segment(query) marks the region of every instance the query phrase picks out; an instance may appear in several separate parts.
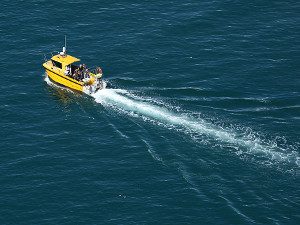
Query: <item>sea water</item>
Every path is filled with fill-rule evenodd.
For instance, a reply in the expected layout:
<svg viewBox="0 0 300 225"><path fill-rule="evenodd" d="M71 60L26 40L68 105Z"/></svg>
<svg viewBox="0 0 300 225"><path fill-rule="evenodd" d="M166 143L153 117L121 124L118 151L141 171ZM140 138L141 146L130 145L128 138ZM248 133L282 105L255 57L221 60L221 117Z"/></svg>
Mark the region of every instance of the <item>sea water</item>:
<svg viewBox="0 0 300 225"><path fill-rule="evenodd" d="M1 101L0 224L296 224L299 219L300 113L299 72L299 4L295 1L163 1L147 2L117 1L93 1L76 0L67 2L51 1L3 2L0 23L1 37ZM67 53L79 58L89 66L101 66L108 87L89 96L79 94L54 84L46 77L42 65L45 53L61 51L64 41L67 34Z"/></svg>

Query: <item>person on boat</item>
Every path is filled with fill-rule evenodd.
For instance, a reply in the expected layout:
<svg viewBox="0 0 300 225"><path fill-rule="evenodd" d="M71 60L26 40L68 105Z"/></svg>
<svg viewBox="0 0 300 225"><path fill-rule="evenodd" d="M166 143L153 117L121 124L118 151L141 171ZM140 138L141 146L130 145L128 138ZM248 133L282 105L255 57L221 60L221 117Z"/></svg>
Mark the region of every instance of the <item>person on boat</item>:
<svg viewBox="0 0 300 225"><path fill-rule="evenodd" d="M82 64L80 64L79 69L78 79L81 80L83 79L84 73L84 65Z"/></svg>
<svg viewBox="0 0 300 225"><path fill-rule="evenodd" d="M84 72L84 78L83 76L84 79L89 78L90 78L89 71L89 70L87 67Z"/></svg>
<svg viewBox="0 0 300 225"><path fill-rule="evenodd" d="M73 75L73 79L78 80L79 74L79 68L76 68Z"/></svg>
<svg viewBox="0 0 300 225"><path fill-rule="evenodd" d="M70 66L68 66L70 65L66 66L65 75L70 76Z"/></svg>
<svg viewBox="0 0 300 225"><path fill-rule="evenodd" d="M96 68L96 73L98 74L102 74L102 69L99 67Z"/></svg>

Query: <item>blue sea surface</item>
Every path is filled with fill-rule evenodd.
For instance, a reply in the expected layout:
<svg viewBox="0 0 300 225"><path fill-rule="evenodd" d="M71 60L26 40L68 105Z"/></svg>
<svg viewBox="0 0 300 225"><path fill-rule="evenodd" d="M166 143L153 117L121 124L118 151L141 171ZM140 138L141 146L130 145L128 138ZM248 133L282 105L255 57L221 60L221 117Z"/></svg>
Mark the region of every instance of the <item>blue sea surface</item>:
<svg viewBox="0 0 300 225"><path fill-rule="evenodd" d="M0 224L277 224L300 224L300 75L300 5L298 1L227 0L119 1L73 0L69 1L45 0L17 1L2 0L0 15L1 88L0 103ZM49 81L42 66L44 55L54 51L59 52L64 44L64 35L67 35L67 47L68 53L79 58L89 66L101 65L108 88L97 92L91 96L83 95L55 85Z"/></svg>

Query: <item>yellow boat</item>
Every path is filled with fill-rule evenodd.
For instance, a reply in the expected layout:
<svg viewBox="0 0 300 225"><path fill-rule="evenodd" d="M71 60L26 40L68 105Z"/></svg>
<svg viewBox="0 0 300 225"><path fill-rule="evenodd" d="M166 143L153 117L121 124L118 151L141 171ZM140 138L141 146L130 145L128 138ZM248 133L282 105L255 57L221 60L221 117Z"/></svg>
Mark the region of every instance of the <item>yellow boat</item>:
<svg viewBox="0 0 300 225"><path fill-rule="evenodd" d="M45 59L43 66L45 69L47 75L51 81L55 83L72 89L83 93L90 94L94 93L98 90L104 88L104 83L102 80L102 71L99 67L93 70L87 69L84 64L78 65L79 59L70 55L66 54L66 43L64 48L63 46L63 51L56 55L52 56L50 60Z"/></svg>

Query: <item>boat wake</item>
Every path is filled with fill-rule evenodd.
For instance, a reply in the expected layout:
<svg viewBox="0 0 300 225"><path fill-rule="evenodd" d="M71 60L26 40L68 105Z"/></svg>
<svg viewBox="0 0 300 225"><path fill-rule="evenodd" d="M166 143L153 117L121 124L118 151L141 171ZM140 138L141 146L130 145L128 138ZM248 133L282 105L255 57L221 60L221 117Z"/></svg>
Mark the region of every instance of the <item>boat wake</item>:
<svg viewBox="0 0 300 225"><path fill-rule="evenodd" d="M157 105L154 101L150 102L148 99L133 95L133 94L125 90L119 89L102 89L91 96L95 98L95 101L106 107L112 108L116 110L121 111L133 116L139 116L144 119L150 121L178 130L183 131L192 135L201 137L201 143L210 143L215 146L216 141L220 147L227 148L241 156L252 156L266 164L283 163L293 165L299 168L300 164L300 158L297 152L297 148L293 146L287 146L283 147L278 145L276 141L264 141L252 132L250 134L242 133L236 130L225 128L212 124L207 121L177 112L174 112L164 107Z"/></svg>
<svg viewBox="0 0 300 225"><path fill-rule="evenodd" d="M96 101L104 106L134 117L140 117L144 120L153 122L157 124L165 126L168 128L189 134L194 140L198 141L202 144L216 146L228 149L243 158L251 157L264 165L281 164L289 165L288 168L292 167L300 168L300 158L297 151L298 147L291 145L279 145L276 138L270 141L260 137L260 135L256 134L249 129L244 132L239 129L227 128L215 125L203 119L187 115L168 108L171 106L166 106L161 102L154 99L137 96L123 89L102 89L91 95ZM50 81L46 75L45 80L48 85L57 87L68 90L69 89L58 86Z"/></svg>

